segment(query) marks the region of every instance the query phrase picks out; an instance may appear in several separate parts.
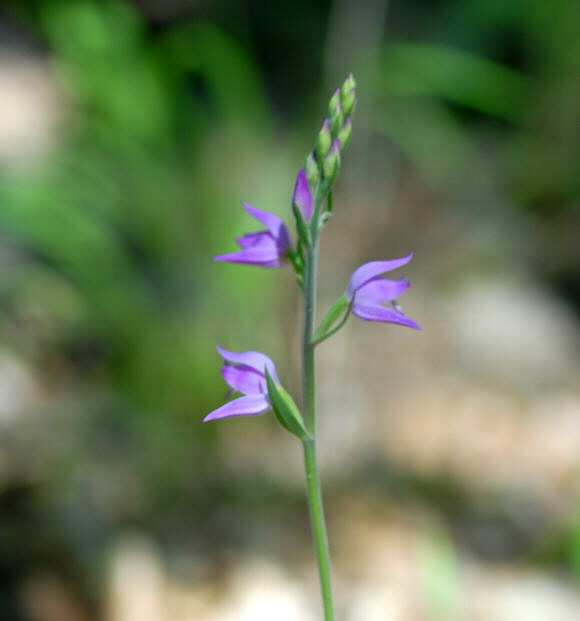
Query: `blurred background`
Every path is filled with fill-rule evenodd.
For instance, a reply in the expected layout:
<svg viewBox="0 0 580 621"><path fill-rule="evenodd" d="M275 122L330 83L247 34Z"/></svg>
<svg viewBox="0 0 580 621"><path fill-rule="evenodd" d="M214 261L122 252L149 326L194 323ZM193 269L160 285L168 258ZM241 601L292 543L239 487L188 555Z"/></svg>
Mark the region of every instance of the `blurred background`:
<svg viewBox="0 0 580 621"><path fill-rule="evenodd" d="M351 70L357 78L359 99L354 136L335 195L335 213L323 238L321 308L334 302L359 263L416 253L406 272L414 285L402 301L406 312L423 326L422 332L354 321L320 348L321 454L340 617L346 621L569 621L580 619L580 209L580 17L576 0L391 0L284 1L227 0L4 0L0 13L0 620L6 621L305 621L320 619L317 583L304 500L300 446L268 416L201 425L202 417L223 402L226 391L215 346L265 351L275 359L287 386L299 393L297 344L300 303L291 273L212 263L212 255L235 250L234 236L256 230L240 202L288 216L295 176L318 131L329 96Z"/></svg>

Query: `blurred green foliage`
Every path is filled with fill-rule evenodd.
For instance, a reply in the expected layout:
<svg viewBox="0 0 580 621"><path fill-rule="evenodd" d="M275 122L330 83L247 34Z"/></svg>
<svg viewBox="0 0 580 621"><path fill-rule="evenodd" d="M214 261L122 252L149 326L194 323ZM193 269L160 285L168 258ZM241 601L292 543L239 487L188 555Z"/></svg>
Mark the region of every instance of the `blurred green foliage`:
<svg viewBox="0 0 580 621"><path fill-rule="evenodd" d="M376 119L377 127L393 137L433 182L443 177L449 184L449 173L459 167L469 148L482 143L495 160L491 163L513 208L532 210L540 216L556 217L576 206L580 187L576 166L580 153L577 129L580 123L580 87L578 81L580 41L574 33L577 22L577 5L573 1L563 0L550 7L537 0L521 0L505 3L472 0L465 3L440 3L443 9L435 22L431 40L393 42L382 50L377 87L382 103Z"/></svg>
<svg viewBox="0 0 580 621"><path fill-rule="evenodd" d="M244 49L216 27L204 22L182 22L151 40L142 16L129 4L117 1L97 2L40 2L35 16L61 87L65 89L67 110L58 145L39 166L2 173L0 180L0 225L12 258L4 272L2 294L4 341L15 354L37 367L43 386L50 391L51 431L62 436L61 442L48 441L38 449L51 469L60 462L69 463L52 482L67 489L75 480L83 503L94 494L94 472L127 472L107 509L91 498L92 510L114 513L93 517L115 525L119 520L152 519L160 507L172 506L197 485L204 486L204 472L210 477L214 428L198 424L221 392L215 343L236 331L221 324L232 308L239 308L240 322L256 308L240 302L247 296L245 275L210 273L210 256L230 244L238 221L243 221L240 199L239 157L253 158L271 136L271 114L255 68ZM252 291L253 305L271 294Z"/></svg>

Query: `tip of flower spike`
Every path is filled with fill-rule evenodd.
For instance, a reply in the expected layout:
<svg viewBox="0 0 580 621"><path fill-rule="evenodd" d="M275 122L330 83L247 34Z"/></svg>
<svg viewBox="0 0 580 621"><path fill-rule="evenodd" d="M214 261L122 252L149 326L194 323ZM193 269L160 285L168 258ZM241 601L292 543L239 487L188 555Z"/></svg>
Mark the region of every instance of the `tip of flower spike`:
<svg viewBox="0 0 580 621"><path fill-rule="evenodd" d="M341 93L343 97L356 88L356 82L352 73L350 73L345 80L341 88Z"/></svg>
<svg viewBox="0 0 580 621"><path fill-rule="evenodd" d="M354 88L347 92L342 94L342 103L344 114L347 117L352 115L357 103L356 91Z"/></svg>

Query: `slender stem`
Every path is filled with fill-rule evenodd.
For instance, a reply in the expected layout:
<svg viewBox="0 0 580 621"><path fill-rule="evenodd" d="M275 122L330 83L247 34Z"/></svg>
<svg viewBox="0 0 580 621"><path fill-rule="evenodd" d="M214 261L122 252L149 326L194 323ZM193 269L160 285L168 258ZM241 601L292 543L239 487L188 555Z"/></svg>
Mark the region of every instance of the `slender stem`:
<svg viewBox="0 0 580 621"><path fill-rule="evenodd" d="M315 346L312 344L316 311L317 265L318 245L318 237L313 240L312 247L307 251L304 287L304 327L302 347L303 394L306 425L312 436L316 436L316 388L315 365Z"/></svg>
<svg viewBox="0 0 580 621"><path fill-rule="evenodd" d="M315 345L313 341L313 334L316 308L318 241L318 231L313 236L312 244L307 253L304 287L304 330L302 348L303 372L303 391L305 419L311 438L303 443L308 501L312 532L318 565L325 621L334 621L335 617L332 591L331 568L328 542L323 507L322 494L316 452L316 387L315 364Z"/></svg>
<svg viewBox="0 0 580 621"><path fill-rule="evenodd" d="M318 566L325 621L335 621L332 587L331 566L324 514L320 481L317 462L315 439L303 443L310 518Z"/></svg>

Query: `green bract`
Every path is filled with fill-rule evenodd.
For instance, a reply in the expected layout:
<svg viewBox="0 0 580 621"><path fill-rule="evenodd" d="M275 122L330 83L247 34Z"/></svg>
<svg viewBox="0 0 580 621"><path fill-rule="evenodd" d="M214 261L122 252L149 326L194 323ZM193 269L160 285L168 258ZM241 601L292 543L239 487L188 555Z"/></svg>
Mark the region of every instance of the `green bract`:
<svg viewBox="0 0 580 621"><path fill-rule="evenodd" d="M310 435L304 424L301 414L291 395L279 384L275 382L267 369L265 369L265 373L267 384L268 394L272 408L277 419L287 430L304 442L311 439Z"/></svg>

